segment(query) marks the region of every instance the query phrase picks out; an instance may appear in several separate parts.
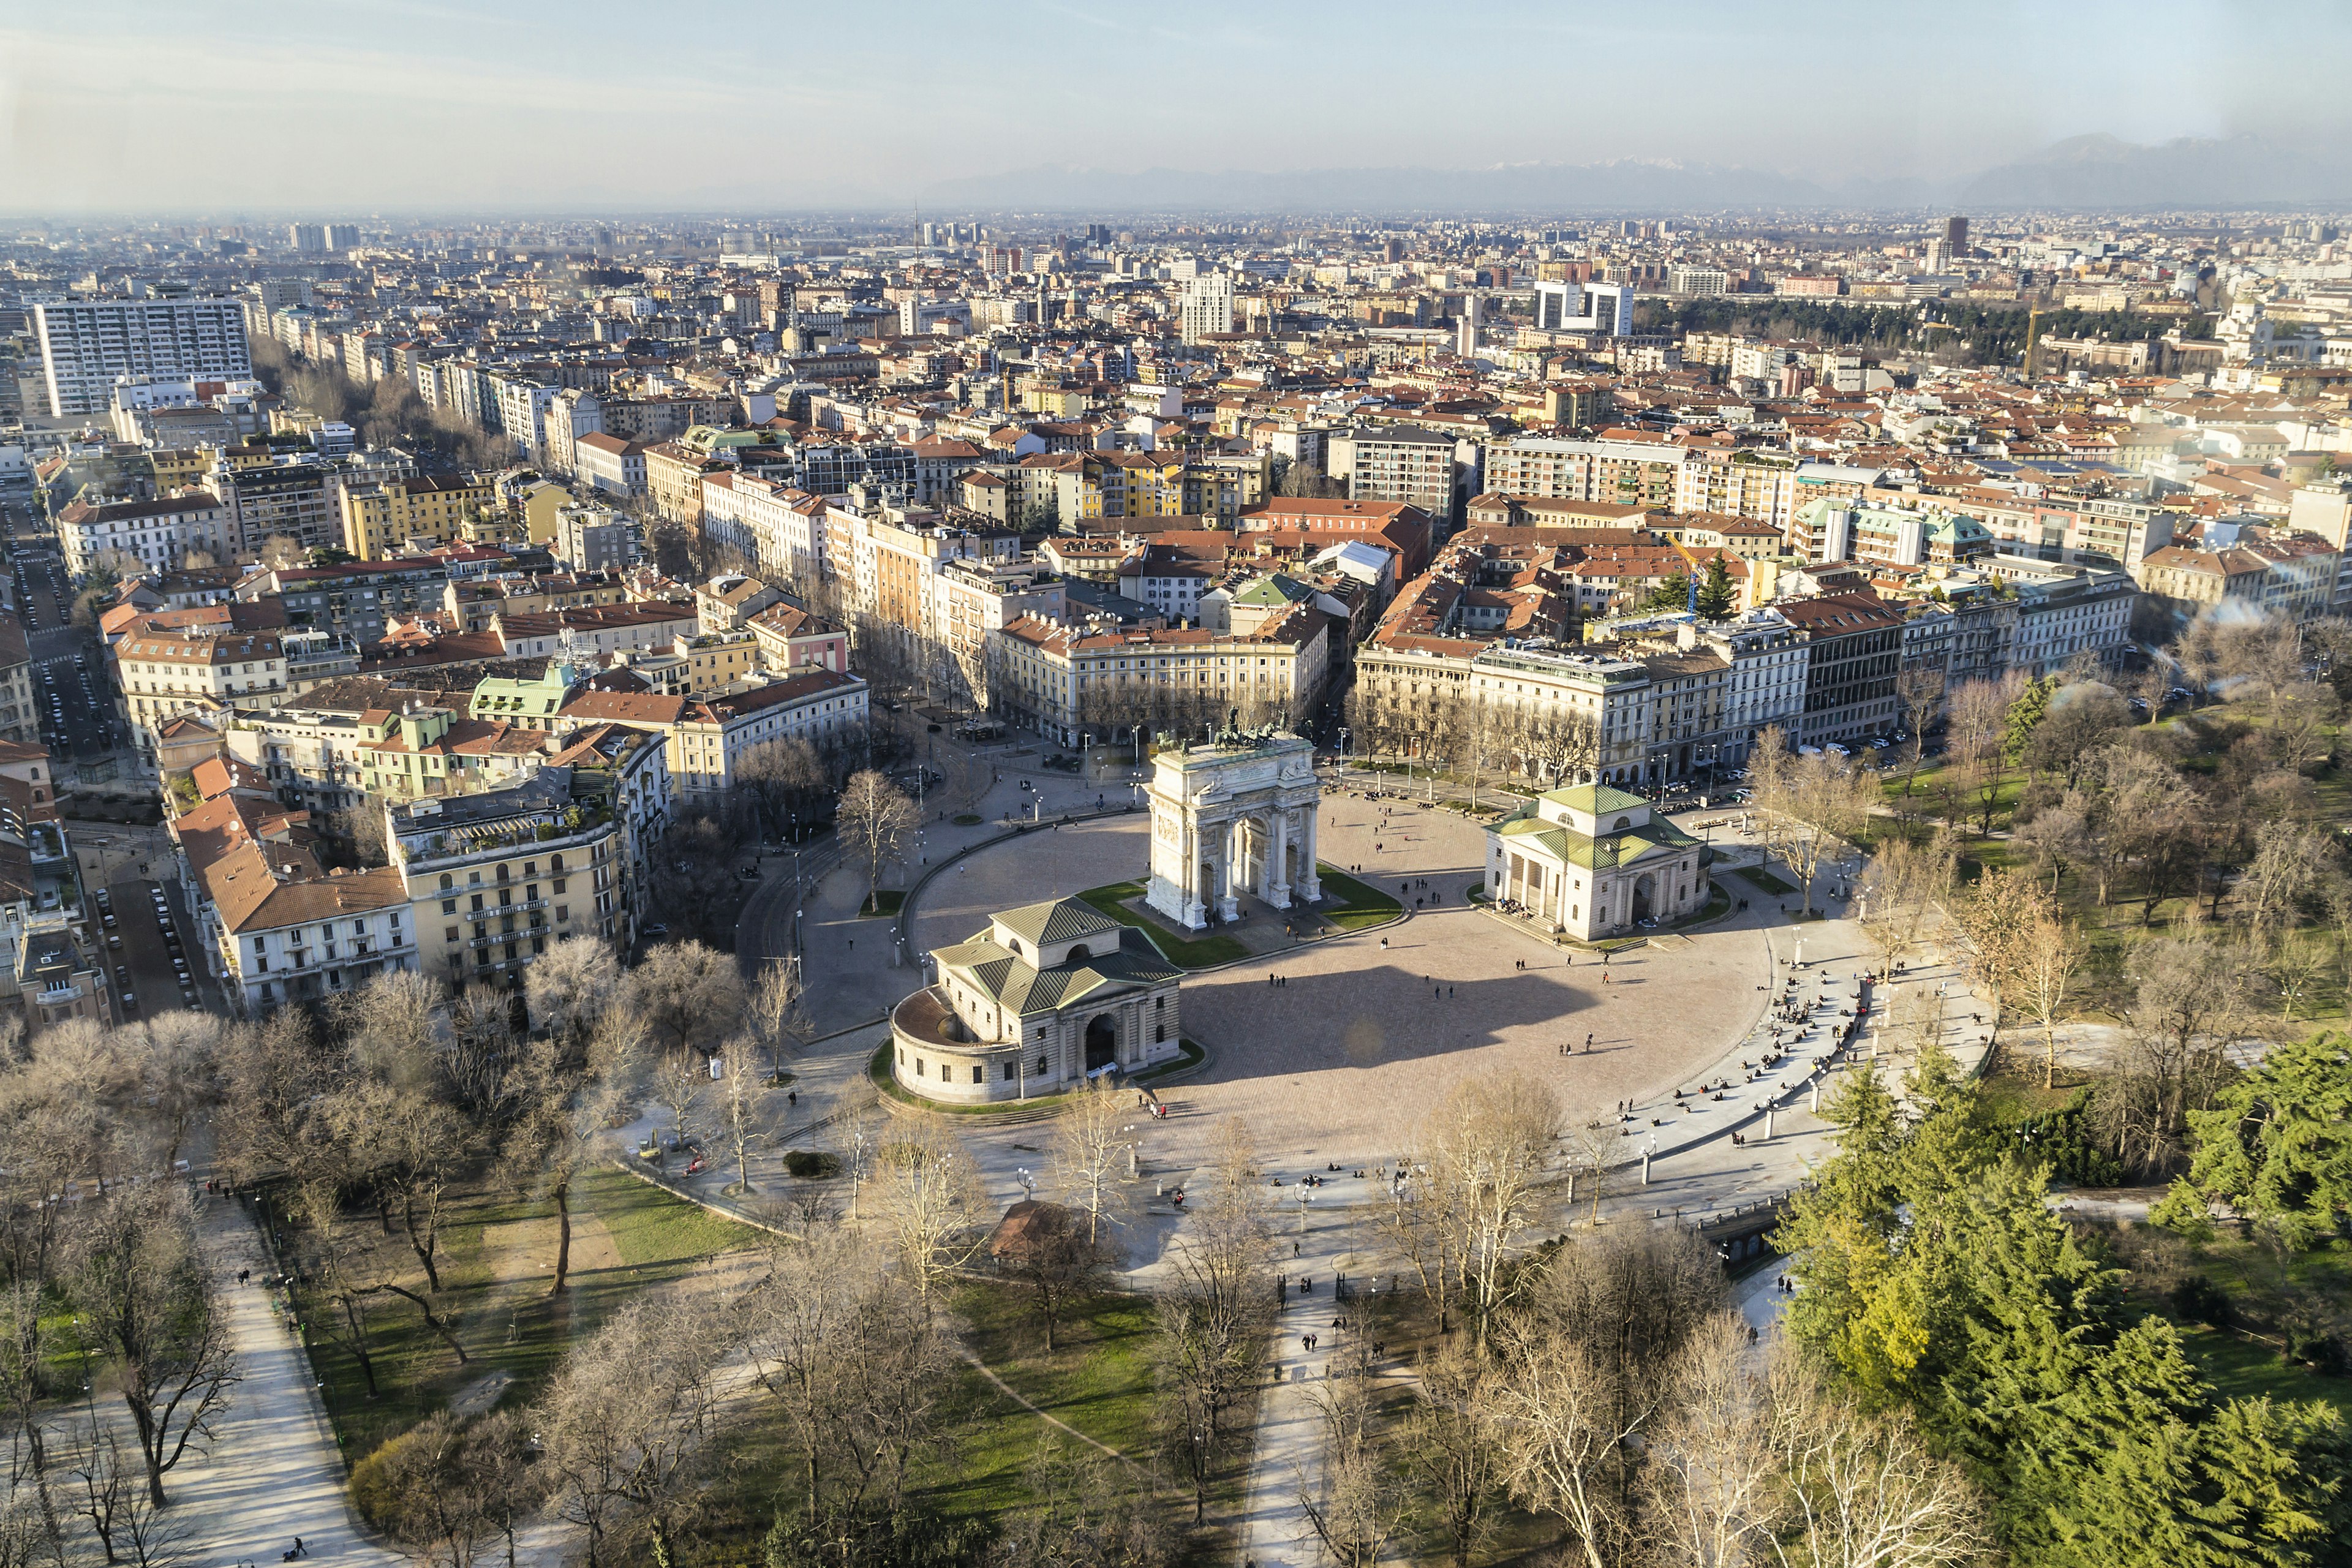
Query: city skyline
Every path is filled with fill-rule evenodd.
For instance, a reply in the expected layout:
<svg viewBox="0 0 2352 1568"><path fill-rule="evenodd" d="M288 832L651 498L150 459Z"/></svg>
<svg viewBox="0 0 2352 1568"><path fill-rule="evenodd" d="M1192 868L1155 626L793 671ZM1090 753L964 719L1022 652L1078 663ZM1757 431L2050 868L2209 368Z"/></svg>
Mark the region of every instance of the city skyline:
<svg viewBox="0 0 2352 1568"><path fill-rule="evenodd" d="M2249 202L2322 200L2352 189L2334 150L2347 114L2326 94L2325 64L2352 40L2352 21L2329 8L2190 5L1976 8L1964 18L1897 7L1794 6L1763 31L1729 7L1702 5L1667 23L1593 7L1503 6L1434 30L1424 15L1390 5L1274 14L1212 4L1176 16L1028 0L986 28L935 5L887 6L864 39L812 41L807 19L735 6L667 32L616 6L510 6L487 16L407 0L319 13L267 5L228 16L101 3L45 25L0 27L0 212L38 215L128 211L666 211L737 209L1211 205L1219 184L1295 207L1299 185L1339 184L1345 203L1432 207L1409 174L1546 170L1474 189L1465 207L1633 205L1645 180L1696 205L1909 206L2053 191L2085 205L2203 201L2210 192L2263 187ZM2128 180L1980 184L1988 170L2130 163ZM1582 167L1631 163L1624 178L1605 181ZM843 70L806 65L816 47Z"/></svg>

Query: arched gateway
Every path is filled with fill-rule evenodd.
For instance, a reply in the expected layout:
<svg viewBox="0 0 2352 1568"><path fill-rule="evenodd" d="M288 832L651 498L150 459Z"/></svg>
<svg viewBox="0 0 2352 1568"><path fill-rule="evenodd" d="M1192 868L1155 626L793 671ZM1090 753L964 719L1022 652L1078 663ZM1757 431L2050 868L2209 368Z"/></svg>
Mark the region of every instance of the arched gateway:
<svg viewBox="0 0 2352 1568"><path fill-rule="evenodd" d="M1278 910L1322 897L1315 865L1319 784L1312 767L1312 742L1295 735L1272 731L1228 732L1209 743L1168 745L1156 753L1150 793L1152 818L1149 904L1189 930L1239 916L1239 897L1245 891Z"/></svg>

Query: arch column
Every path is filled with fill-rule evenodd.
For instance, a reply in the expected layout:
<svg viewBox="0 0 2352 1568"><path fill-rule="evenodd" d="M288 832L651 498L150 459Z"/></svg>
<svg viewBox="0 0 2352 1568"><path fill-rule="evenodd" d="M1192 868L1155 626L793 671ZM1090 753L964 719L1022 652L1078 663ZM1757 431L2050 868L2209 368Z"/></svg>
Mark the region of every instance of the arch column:
<svg viewBox="0 0 2352 1568"><path fill-rule="evenodd" d="M1290 907L1290 889L1287 879L1287 813L1277 808L1269 814L1267 840L1260 877L1261 898L1276 910Z"/></svg>
<svg viewBox="0 0 2352 1568"><path fill-rule="evenodd" d="M1242 819L1229 819L1221 826L1222 854L1218 864L1217 894L1217 912L1220 919L1228 922L1239 918L1235 868L1243 826Z"/></svg>
<svg viewBox="0 0 2352 1568"><path fill-rule="evenodd" d="M1302 830L1299 879L1294 885L1294 889L1301 899L1310 902L1319 901L1322 896L1318 873L1318 810L1316 803L1311 801L1299 807Z"/></svg>

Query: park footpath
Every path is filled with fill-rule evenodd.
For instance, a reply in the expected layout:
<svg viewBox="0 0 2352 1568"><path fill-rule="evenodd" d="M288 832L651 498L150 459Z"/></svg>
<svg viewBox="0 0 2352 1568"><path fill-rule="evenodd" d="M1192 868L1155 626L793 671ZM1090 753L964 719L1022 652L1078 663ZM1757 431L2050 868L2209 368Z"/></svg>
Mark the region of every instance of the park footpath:
<svg viewBox="0 0 2352 1568"><path fill-rule="evenodd" d="M278 1561L299 1537L306 1560L338 1568L402 1568L409 1560L381 1546L362 1532L350 1509L344 1468L305 1352L263 1279L274 1272L250 1208L226 1196L199 1198L199 1247L221 1289L242 1378L205 1453L187 1458L165 1478L175 1512L191 1530L184 1561L212 1568Z"/></svg>

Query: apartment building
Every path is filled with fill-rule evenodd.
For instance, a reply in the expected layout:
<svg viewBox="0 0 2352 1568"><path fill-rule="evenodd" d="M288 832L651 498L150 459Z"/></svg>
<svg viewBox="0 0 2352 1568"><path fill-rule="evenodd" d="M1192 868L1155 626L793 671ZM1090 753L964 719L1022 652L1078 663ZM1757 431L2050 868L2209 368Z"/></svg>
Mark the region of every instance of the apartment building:
<svg viewBox="0 0 2352 1568"><path fill-rule="evenodd" d="M992 637L989 689L992 710L1007 721L1063 744L1077 743L1084 732L1101 735L1164 724L1219 721L1236 708L1245 720L1297 718L1313 710L1327 681L1330 659L1328 621L1310 606L1297 605L1246 635L1198 628L1093 632L1029 616L1013 622Z"/></svg>
<svg viewBox="0 0 2352 1568"><path fill-rule="evenodd" d="M40 714L35 699L30 645L22 622L16 615L0 612L0 742L37 748L41 741ZM46 768L46 750L40 751L41 767Z"/></svg>
<svg viewBox="0 0 2352 1568"><path fill-rule="evenodd" d="M67 568L77 578L92 572L100 554L114 552L137 558L145 567L160 572L179 569L192 552L202 552L223 563L230 557L232 521L217 497L206 490L192 489L163 499L92 503L78 499L57 513L57 531Z"/></svg>
<svg viewBox="0 0 2352 1568"><path fill-rule="evenodd" d="M582 690L568 698L562 719L569 728L603 724L661 734L667 741L668 778L679 795L712 801L730 787L744 757L756 747L801 739L822 747L841 742L867 721L867 684L857 676L814 667L739 689L700 698Z"/></svg>
<svg viewBox="0 0 2352 1568"><path fill-rule="evenodd" d="M825 504L823 499L780 479L734 472L707 477L704 482L705 527L714 538L730 541L765 578L814 587L824 572Z"/></svg>
<svg viewBox="0 0 2352 1568"><path fill-rule="evenodd" d="M322 631L360 645L381 640L394 617L407 617L441 606L448 584L447 565L439 560L366 559L322 566L260 567L244 575L235 587L239 601L262 604L274 599L283 605L289 628Z"/></svg>
<svg viewBox="0 0 2352 1568"><path fill-rule="evenodd" d="M1350 500L1397 502L1413 506L1434 518L1450 519L1456 514L1457 463L1476 471L1476 446L1442 432L1411 426L1360 427L1331 439L1327 452L1332 476L1347 480Z"/></svg>
<svg viewBox="0 0 2352 1568"><path fill-rule="evenodd" d="M1774 607L1808 639L1807 681L1803 711L1791 738L1801 744L1849 743L1895 731L1902 721L1895 689L1901 664L1904 616L1898 610L1866 594L1832 594L1814 598L1783 600Z"/></svg>
<svg viewBox="0 0 2352 1568"><path fill-rule="evenodd" d="M2168 547L2173 541L2176 514L2138 502L2104 498L2048 499L1980 489L1937 496L1936 504L1979 521L1989 531L2001 553L2054 562L2136 571L2149 553Z"/></svg>
<svg viewBox="0 0 2352 1568"><path fill-rule="evenodd" d="M34 333L40 349L51 418L108 415L112 386L123 375L138 382L165 380L245 381L253 374L240 301L224 299L124 300L69 300L52 297L31 300Z"/></svg>
<svg viewBox="0 0 2352 1568"><path fill-rule="evenodd" d="M512 983L551 942L586 934L625 947L635 939L626 824L612 800L610 781L584 778L582 770L551 765L504 787L472 795L425 798L386 809L386 837L394 873L401 879L415 927L422 972L455 985L469 981Z"/></svg>
<svg viewBox="0 0 2352 1568"><path fill-rule="evenodd" d="M1356 654L1357 689L1365 710L1379 714L1386 735L1360 737L1360 750L1384 744L1419 750L1441 724L1441 717L1457 702L1476 701L1533 724L1554 715L1575 715L1592 725L1593 743L1582 777L1559 779L1557 783L1641 784L1646 772L1652 696L1649 669L1639 659L1592 652L1503 647L1473 639L1409 637L1373 641ZM1497 749L1497 763L1512 746L1507 723Z"/></svg>
<svg viewBox="0 0 2352 1568"><path fill-rule="evenodd" d="M2036 678L2054 673L2085 653L2107 664L2119 658L2129 640L2131 617L2139 589L2131 577L2116 569L2060 563L2000 554L1982 563L1989 574L2009 585L2016 596L2017 609L2006 668ZM2326 614L2325 602L2332 598L2336 558L2327 551L2325 562L2308 572L2306 594L2316 595L2323 606L2313 614Z"/></svg>
<svg viewBox="0 0 2352 1568"><path fill-rule="evenodd" d="M255 559L275 540L286 540L301 551L341 546L342 537L341 516L328 470L319 464L267 464L240 467L217 466L207 478L207 486L220 500L229 520L225 531L229 551L239 560Z"/></svg>
<svg viewBox="0 0 2352 1568"><path fill-rule="evenodd" d="M359 740L353 749L362 789L377 801L397 803L431 796L467 794L498 787L537 772L544 760L545 735L535 730L460 717L452 708L410 702L398 714L371 712L362 715L362 729L374 731Z"/></svg>
<svg viewBox="0 0 2352 1568"><path fill-rule="evenodd" d="M1746 519L1785 530L1796 508L1798 461L1793 455L1745 448L1698 447L1687 451L1676 472L1674 508L1677 512L1715 514Z"/></svg>
<svg viewBox="0 0 2352 1568"><path fill-rule="evenodd" d="M579 436L575 445L575 468L578 478L599 495L625 500L642 497L646 493L646 444L599 432Z"/></svg>
<svg viewBox="0 0 2352 1568"><path fill-rule="evenodd" d="M466 477L411 477L375 484L352 485L341 490L341 547L361 561L380 561L421 540L427 548L458 542L468 522L479 514L500 510L494 474Z"/></svg>
<svg viewBox="0 0 2352 1568"><path fill-rule="evenodd" d="M361 871L326 868L318 857L314 834L275 805L231 790L201 804L170 824L183 860L208 969L239 1013L252 1017L288 1004L318 1000L355 988L377 973L417 968L416 931L406 889L397 870L389 868Z"/></svg>
<svg viewBox="0 0 2352 1568"><path fill-rule="evenodd" d="M192 711L251 710L271 708L287 691L287 657L279 637L273 634L217 633L206 636L191 631L144 631L125 637L113 650L126 715L140 749L152 758L157 730L170 720Z"/></svg>
<svg viewBox="0 0 2352 1568"><path fill-rule="evenodd" d="M1034 561L960 558L948 562L934 579L930 637L943 654L938 682L950 704L985 710L991 706L989 647L995 634L1025 616L1059 623L1066 618L1065 584L1051 571Z"/></svg>
<svg viewBox="0 0 2352 1568"><path fill-rule="evenodd" d="M618 572L635 562L640 554L636 524L629 517L600 503L575 503L560 509L550 552L572 573Z"/></svg>
<svg viewBox="0 0 2352 1568"><path fill-rule="evenodd" d="M827 580L857 637L857 658L891 661L919 679L927 679L940 637L939 575L950 562L966 559L1006 564L1019 559L1019 536L1012 531L954 526L939 513L891 504L866 486L827 505L825 552Z"/></svg>
<svg viewBox="0 0 2352 1568"><path fill-rule="evenodd" d="M919 489L919 467L917 447L902 443L812 438L798 447L792 481L801 490L814 496L832 497L845 494L856 488L895 489L912 496Z"/></svg>

